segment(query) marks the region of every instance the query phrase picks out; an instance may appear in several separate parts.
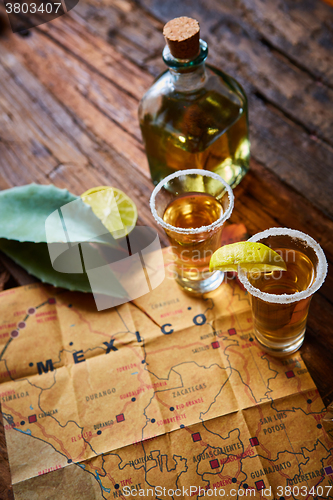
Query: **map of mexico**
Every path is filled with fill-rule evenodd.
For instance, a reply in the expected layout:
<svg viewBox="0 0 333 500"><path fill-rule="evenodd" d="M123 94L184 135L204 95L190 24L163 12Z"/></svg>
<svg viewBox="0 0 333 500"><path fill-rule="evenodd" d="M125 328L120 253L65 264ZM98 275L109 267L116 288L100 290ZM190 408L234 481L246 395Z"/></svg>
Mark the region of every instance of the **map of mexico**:
<svg viewBox="0 0 333 500"><path fill-rule="evenodd" d="M52 478L62 477L65 485L68 470L74 471L67 485L68 499L82 483L99 499L125 496L127 485L134 489L162 486L171 488L196 486L207 489L224 488L226 492L231 488L253 489L258 493L272 485L273 491L279 486L329 486L333 483L332 446L320 423L324 414L323 404L303 362L299 355L281 362L261 352L252 336L251 312L248 298L234 279L203 300L194 299L184 294L171 279L147 295L111 310L97 312L92 297L39 285L24 287L2 293L2 323L0 327L0 392L15 498L26 500L47 471ZM333 493L327 489L323 498L333 498Z"/></svg>

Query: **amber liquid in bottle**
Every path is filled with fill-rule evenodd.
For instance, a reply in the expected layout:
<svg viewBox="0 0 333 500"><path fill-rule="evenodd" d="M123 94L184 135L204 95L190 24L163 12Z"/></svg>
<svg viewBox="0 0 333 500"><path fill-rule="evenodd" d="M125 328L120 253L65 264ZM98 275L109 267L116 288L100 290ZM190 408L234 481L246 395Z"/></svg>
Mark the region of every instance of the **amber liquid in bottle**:
<svg viewBox="0 0 333 500"><path fill-rule="evenodd" d="M233 187L239 183L249 168L250 146L248 135L248 120L247 99L243 89L234 78L205 63L208 52L207 44L201 40L199 54L194 59L182 60L175 58L166 47L163 53L163 60L170 67L154 83L142 99L139 108L139 119L152 179L155 185L168 175L178 170L191 169L205 169L215 172Z"/></svg>
<svg viewBox="0 0 333 500"><path fill-rule="evenodd" d="M247 122L246 111L241 104L229 100L224 96L210 90L202 96L198 96L194 101L183 101L170 97L164 97L159 112L159 116L146 115L141 123L142 134L145 139L146 151L152 176L155 183L177 170L194 168L210 170L218 174L232 186L236 186L248 170L249 154L249 143L247 135Z"/></svg>

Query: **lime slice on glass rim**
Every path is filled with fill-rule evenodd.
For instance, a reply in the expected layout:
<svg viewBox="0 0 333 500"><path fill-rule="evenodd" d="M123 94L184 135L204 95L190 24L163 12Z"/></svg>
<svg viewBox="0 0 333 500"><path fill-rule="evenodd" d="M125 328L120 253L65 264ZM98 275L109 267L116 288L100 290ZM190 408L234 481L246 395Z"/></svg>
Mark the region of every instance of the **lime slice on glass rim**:
<svg viewBox="0 0 333 500"><path fill-rule="evenodd" d="M209 271L219 270L225 272L237 272L239 267L246 272L251 273L258 273L287 270L286 264L282 257L276 252L262 243L252 242L239 242L227 245L226 245L215 251L210 260Z"/></svg>
<svg viewBox="0 0 333 500"><path fill-rule="evenodd" d="M137 221L138 215L137 208L134 202L122 191L116 188L105 186L98 186L88 190L81 195L82 200L91 207L95 215L100 219L103 224L110 232L115 239L121 238L129 234L135 226Z"/></svg>

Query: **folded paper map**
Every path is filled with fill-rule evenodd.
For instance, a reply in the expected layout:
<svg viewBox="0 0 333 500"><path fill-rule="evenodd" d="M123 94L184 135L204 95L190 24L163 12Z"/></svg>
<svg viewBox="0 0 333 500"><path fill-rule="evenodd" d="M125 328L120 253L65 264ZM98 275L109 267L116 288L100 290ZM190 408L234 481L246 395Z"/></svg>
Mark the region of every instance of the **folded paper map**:
<svg viewBox="0 0 333 500"><path fill-rule="evenodd" d="M152 292L131 303L98 313L92 295L65 291L38 284L7 290L0 295L0 394L15 500L65 499L82 500L146 497L164 499L210 496L216 498L250 496L258 498L333 498L333 446L320 423L326 410L300 354L279 361L261 352L254 338L249 297L234 278L202 299L192 297L181 291L168 272L164 282ZM166 248L165 259L168 265L170 253Z"/></svg>

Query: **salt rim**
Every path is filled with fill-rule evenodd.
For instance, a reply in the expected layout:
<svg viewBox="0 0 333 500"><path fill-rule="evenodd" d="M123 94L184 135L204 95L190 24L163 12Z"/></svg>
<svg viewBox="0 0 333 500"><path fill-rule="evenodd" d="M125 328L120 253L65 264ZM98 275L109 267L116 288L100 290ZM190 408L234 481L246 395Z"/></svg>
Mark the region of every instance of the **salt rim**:
<svg viewBox="0 0 333 500"><path fill-rule="evenodd" d="M248 281L246 272L239 268L238 273L238 277L243 285L250 294L269 303L279 303L283 304L292 303L307 298L316 292L322 285L326 277L328 267L326 257L320 245L311 237L302 232L287 228L283 228L272 228L256 234L247 240L250 242L257 242L262 239L271 236L275 236L288 235L292 238L298 239L303 241L315 251L318 259L316 278L312 285L305 290L290 295L286 294L270 294L263 292L256 288Z"/></svg>
<svg viewBox="0 0 333 500"><path fill-rule="evenodd" d="M189 169L187 170L180 170L173 173L163 179L155 188L152 193L150 200L150 208L154 218L158 224L162 226L165 230L169 230L177 233L186 234L196 234L202 232L208 232L222 224L230 217L234 206L234 196L231 188L217 173L199 169ZM221 182L226 189L229 201L229 207L218 219L208 226L202 226L198 228L194 228L190 229L186 228L177 228L163 221L158 215L155 206L155 199L157 194L166 183L171 180L182 175L189 175L191 174L200 175L210 177Z"/></svg>

